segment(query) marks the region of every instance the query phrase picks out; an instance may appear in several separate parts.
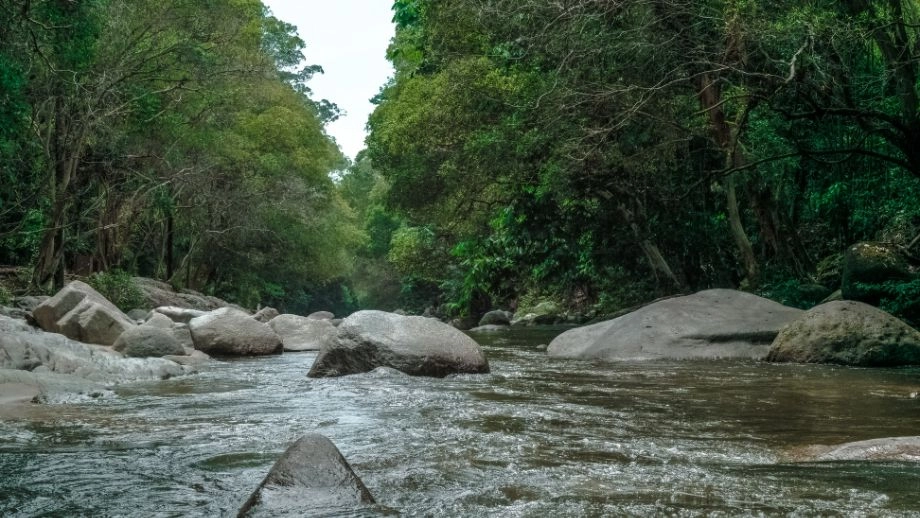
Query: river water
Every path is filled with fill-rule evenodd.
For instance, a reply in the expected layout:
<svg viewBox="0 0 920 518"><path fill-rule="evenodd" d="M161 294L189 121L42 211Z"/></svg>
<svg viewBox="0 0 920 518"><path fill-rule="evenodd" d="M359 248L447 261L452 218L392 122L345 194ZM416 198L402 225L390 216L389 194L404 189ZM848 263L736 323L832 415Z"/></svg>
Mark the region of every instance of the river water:
<svg viewBox="0 0 920 518"><path fill-rule="evenodd" d="M43 407L26 419L0 421L0 516L233 516L283 450L304 433L320 432L333 440L377 499L379 504L342 514L421 516L796 516L920 516L920 465L907 463L794 463L802 447L892 436L920 435L920 369L877 370L739 362L665 362L609 364L547 358L536 345L547 343L559 330L533 329L477 336L491 362L492 374L429 379L386 372L326 379L305 378L315 354L304 353L218 363L191 377L118 387L116 396L76 404Z"/></svg>

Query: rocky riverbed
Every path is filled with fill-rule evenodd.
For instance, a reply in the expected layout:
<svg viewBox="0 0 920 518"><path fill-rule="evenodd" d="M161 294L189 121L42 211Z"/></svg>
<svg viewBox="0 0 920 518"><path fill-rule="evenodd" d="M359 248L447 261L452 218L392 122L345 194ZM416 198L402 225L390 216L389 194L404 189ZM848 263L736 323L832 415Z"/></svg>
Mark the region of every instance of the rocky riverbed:
<svg viewBox="0 0 920 518"><path fill-rule="evenodd" d="M920 428L920 372L916 369L864 369L821 365L769 364L749 360L598 363L584 360L548 358L537 346L548 343L561 329L533 328L475 335L490 360L491 374L454 374L443 379L408 376L389 369L335 378L306 378L316 354L310 352L216 362L201 367L198 375L115 386L113 397L92 398L65 405L32 405L31 414L0 422L0 516L146 515L231 516L239 510L284 450L303 435L318 432L333 440L377 502L347 510L346 515L540 516L693 515L817 514L920 515L920 464L902 460L874 462L816 459L829 446L860 440L915 435Z"/></svg>

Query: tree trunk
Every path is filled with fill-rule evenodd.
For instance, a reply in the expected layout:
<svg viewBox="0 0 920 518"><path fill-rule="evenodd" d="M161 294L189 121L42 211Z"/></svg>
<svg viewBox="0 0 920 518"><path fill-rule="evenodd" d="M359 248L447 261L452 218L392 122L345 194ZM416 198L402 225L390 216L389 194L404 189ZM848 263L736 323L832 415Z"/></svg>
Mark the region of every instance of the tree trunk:
<svg viewBox="0 0 920 518"><path fill-rule="evenodd" d="M708 115L711 131L715 140L726 157L726 164L731 168L737 168L746 165L746 160L740 150L735 149L736 142L722 106L721 89L716 79L707 73L700 75L697 81L698 95L701 107ZM741 261L745 271L747 288L756 288L760 281L760 269L759 264L743 225L737 195L737 189L735 175L731 174L725 179L724 186L726 193L726 199L728 219L732 236L738 249Z"/></svg>
<svg viewBox="0 0 920 518"><path fill-rule="evenodd" d="M673 288L679 290L683 290L685 284L680 281L666 260L658 247L648 236L648 232L643 231L644 224L641 227L637 219L637 213L642 214L640 201L636 200L632 200L641 209L636 211L628 209L623 203L619 204L618 211L626 223L632 231L656 278L660 281L659 274L662 274L670 284L669 288Z"/></svg>

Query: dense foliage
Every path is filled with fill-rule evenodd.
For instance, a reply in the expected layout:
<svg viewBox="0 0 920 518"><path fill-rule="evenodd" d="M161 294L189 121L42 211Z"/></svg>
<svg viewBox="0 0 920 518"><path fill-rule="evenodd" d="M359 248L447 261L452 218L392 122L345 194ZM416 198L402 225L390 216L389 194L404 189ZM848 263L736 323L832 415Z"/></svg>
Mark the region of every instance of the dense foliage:
<svg viewBox="0 0 920 518"><path fill-rule="evenodd" d="M397 74L379 95L360 175L365 183L363 204L372 199L375 209L359 216L382 238L365 255L400 281L404 293L426 294L428 304L448 303L456 313L475 313L490 305L515 304L545 296L609 311L660 294L711 287L744 287L796 305L815 303L818 264L859 240L880 239L909 244L920 222L920 84L920 5L914 0L781 1L741 0L566 0L555 2L535 0L397 0L393 6L398 31L388 52Z"/></svg>
<svg viewBox="0 0 920 518"><path fill-rule="evenodd" d="M0 0L0 227L0 264L33 266L33 289L40 290L61 284L65 272L83 274L116 270L164 279L178 286L204 290L250 306L265 302L305 311L320 297L343 299L337 280L349 271L351 251L361 242L361 234L328 173L347 164L323 126L338 115L334 104L313 100L306 83L319 67L301 65L303 44L294 27L273 17L259 0L139 0L127 2L107 0ZM108 286L115 277L97 276L99 283Z"/></svg>

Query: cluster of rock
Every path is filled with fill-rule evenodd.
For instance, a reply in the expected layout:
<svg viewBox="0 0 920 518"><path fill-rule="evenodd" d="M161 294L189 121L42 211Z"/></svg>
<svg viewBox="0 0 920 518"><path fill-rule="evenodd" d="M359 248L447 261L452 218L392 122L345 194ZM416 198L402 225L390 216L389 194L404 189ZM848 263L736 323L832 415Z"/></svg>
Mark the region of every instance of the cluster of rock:
<svg viewBox="0 0 920 518"><path fill-rule="evenodd" d="M920 364L920 333L903 322L876 308L857 301L833 301L805 311L787 307L766 299L734 290L707 290L692 295L662 300L615 319L571 330L561 334L550 343L547 351L549 356L612 361L737 358L760 359L777 362L828 363L858 366L892 366Z"/></svg>

